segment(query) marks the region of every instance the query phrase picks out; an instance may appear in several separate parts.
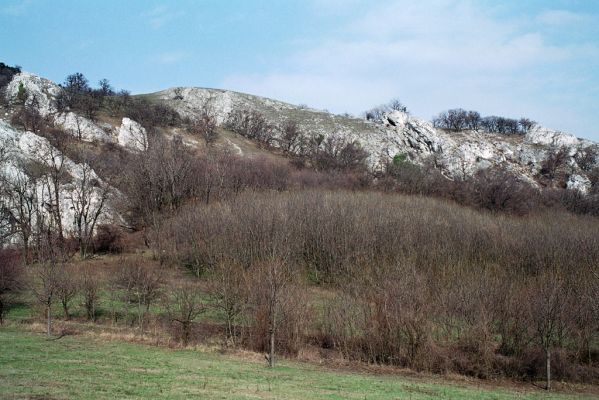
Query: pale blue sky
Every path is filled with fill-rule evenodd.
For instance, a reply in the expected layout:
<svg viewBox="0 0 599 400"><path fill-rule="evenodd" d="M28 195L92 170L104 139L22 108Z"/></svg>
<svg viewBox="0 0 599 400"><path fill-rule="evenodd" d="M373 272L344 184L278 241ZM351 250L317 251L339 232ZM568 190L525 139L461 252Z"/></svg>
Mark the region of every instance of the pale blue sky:
<svg viewBox="0 0 599 400"><path fill-rule="evenodd" d="M237 90L340 112L359 113L365 109L398 96L415 115L428 119L440 111L454 107L473 108L484 114L531 117L546 126L567 131L582 137L599 140L599 1L529 0L498 1L446 0L430 1L374 0L230 0L134 1L0 0L0 60L59 82L69 73L81 71L93 82L106 77L116 86L137 93L154 91L173 86L202 86Z"/></svg>

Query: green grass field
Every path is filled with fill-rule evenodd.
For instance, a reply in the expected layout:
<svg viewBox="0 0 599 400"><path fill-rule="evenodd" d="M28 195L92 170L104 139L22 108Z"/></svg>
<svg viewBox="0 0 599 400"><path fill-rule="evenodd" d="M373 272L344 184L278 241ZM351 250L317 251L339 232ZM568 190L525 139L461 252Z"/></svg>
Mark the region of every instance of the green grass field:
<svg viewBox="0 0 599 400"><path fill-rule="evenodd" d="M114 341L107 341L87 336L70 336L51 341L43 335L17 331L14 326L0 329L0 399L183 399L195 398L208 399L572 399L577 397L557 394L548 395L541 391L516 392L505 389L484 388L404 377L331 371L321 367L294 362L285 361L273 370L269 370L263 362L205 351L175 350Z"/></svg>

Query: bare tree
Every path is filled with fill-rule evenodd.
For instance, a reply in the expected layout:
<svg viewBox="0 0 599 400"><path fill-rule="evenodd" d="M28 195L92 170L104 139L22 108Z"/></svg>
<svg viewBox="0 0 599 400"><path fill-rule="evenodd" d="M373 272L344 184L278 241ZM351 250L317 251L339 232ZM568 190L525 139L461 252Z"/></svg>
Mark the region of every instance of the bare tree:
<svg viewBox="0 0 599 400"><path fill-rule="evenodd" d="M583 171L590 172L596 165L599 159L599 148L595 146L589 146L585 148L578 151L574 157L575 160L578 165Z"/></svg>
<svg viewBox="0 0 599 400"><path fill-rule="evenodd" d="M202 298L202 294L198 286L190 283L182 283L171 289L171 295L166 304L169 317L172 321L181 325L183 346L187 346L190 337L192 325L195 319L205 312L207 308Z"/></svg>
<svg viewBox="0 0 599 400"><path fill-rule="evenodd" d="M101 288L99 274L95 271L91 270L88 268L82 268L79 274L79 285L78 289L83 296L83 305L86 312L87 319L95 322L97 317L97 308L99 300L99 296Z"/></svg>
<svg viewBox="0 0 599 400"><path fill-rule="evenodd" d="M535 330L535 337L545 352L546 360L546 389L551 390L551 357L553 348L558 342L558 337L560 330L566 322L568 310L568 288L563 276L559 272L547 271L531 282L532 286L530 296L531 316L531 321Z"/></svg>
<svg viewBox="0 0 599 400"><path fill-rule="evenodd" d="M7 311L7 307L10 303L12 295L20 288L22 271L20 265L19 257L17 252L6 249L0 249L0 325L3 324L5 312Z"/></svg>
<svg viewBox="0 0 599 400"><path fill-rule="evenodd" d="M257 269L256 274L258 280L256 290L260 302L265 305L268 319L269 353L266 357L270 368L275 367L276 341L276 337L279 325L282 318L281 312L284 309L283 304L285 291L292 280L291 270L288 262L277 258L263 262L256 266Z"/></svg>
<svg viewBox="0 0 599 400"><path fill-rule="evenodd" d="M144 331L144 325L145 317L148 312L151 305L160 296L162 284L162 277L159 271L139 262L126 260L115 279L119 288L124 291L125 300L128 304L132 304L136 307L138 324L142 334Z"/></svg>
<svg viewBox="0 0 599 400"><path fill-rule="evenodd" d="M52 218L58 238L61 243L64 241L64 234L62 216L62 186L68 179L68 174L65 168L65 158L64 154L47 142L41 142L37 151L37 158L36 162L44 166L41 176L42 185L44 186L45 195L43 199L43 205Z"/></svg>
<svg viewBox="0 0 599 400"><path fill-rule="evenodd" d="M310 157L315 167L322 170L355 171L364 170L366 167L366 161L369 155L362 147L358 141L348 141L344 138L336 135L331 135L322 141L322 144L314 149Z"/></svg>
<svg viewBox="0 0 599 400"><path fill-rule="evenodd" d="M100 180L96 175L89 164L84 162L79 167L79 174L72 190L67 197L71 204L71 207L74 213L74 224L76 237L78 241L80 252L80 257L85 258L88 254L89 249L92 245L93 237L98 220L105 210L106 203L110 195L110 186Z"/></svg>
<svg viewBox="0 0 599 400"><path fill-rule="evenodd" d="M57 248L50 248L53 244L49 242L45 242L42 247L38 249L38 264L32 267L30 280L31 290L39 304L43 307L46 318L46 332L49 337L52 333L52 306L57 300L60 275L60 272L64 265L61 252L56 253Z"/></svg>
<svg viewBox="0 0 599 400"><path fill-rule="evenodd" d="M36 227L36 218L41 210L39 208L40 204L38 198L37 181L34 175L28 175L19 169L17 173L10 176L2 174L0 177L1 185L4 189L0 194L4 201L0 208L5 217L4 220L11 225L10 232L19 235L23 246L24 256L25 260L29 260L29 249L32 236ZM27 168L23 163L22 167Z"/></svg>
<svg viewBox="0 0 599 400"><path fill-rule="evenodd" d="M556 178L561 168L566 164L568 157L568 149L565 147L553 147L548 150L546 158L543 161L542 160L540 174L552 180Z"/></svg>
<svg viewBox="0 0 599 400"><path fill-rule="evenodd" d="M304 148L306 145L306 139L304 134L298 125L296 121L288 120L279 127L279 129L281 132L281 136L280 140L281 144L281 147L285 152L293 154L300 154L304 152Z"/></svg>
<svg viewBox="0 0 599 400"><path fill-rule="evenodd" d="M216 122L215 118L211 115L207 113L202 113L198 118L191 123L190 129L191 133L199 136L203 138L207 146L214 144L218 137L218 133L216 129Z"/></svg>
<svg viewBox="0 0 599 400"><path fill-rule="evenodd" d="M521 118L518 122L520 127L520 131L524 134L528 133L528 132L534 128L537 124L536 122L527 118Z"/></svg>
<svg viewBox="0 0 599 400"><path fill-rule="evenodd" d="M13 125L20 126L26 130L34 132L39 132L44 125L45 120L44 119L39 112L39 101L36 95L30 95L22 108L15 112L11 118L11 122Z"/></svg>
<svg viewBox="0 0 599 400"><path fill-rule="evenodd" d="M396 111L407 112L407 107L397 98L393 99L388 103L388 106L391 110Z"/></svg>
<svg viewBox="0 0 599 400"><path fill-rule="evenodd" d="M260 142L265 144L270 145L273 139L273 128L267 121L263 114L254 110L234 110L229 115L225 124L227 128L243 136Z"/></svg>
<svg viewBox="0 0 599 400"><path fill-rule="evenodd" d="M246 306L247 300L246 286L247 282L246 273L243 268L232 261L217 263L211 280L210 281L209 292L214 301L214 305L218 309L225 315L227 334L227 338L235 343L236 332L235 327L239 317L243 312Z"/></svg>
<svg viewBox="0 0 599 400"><path fill-rule="evenodd" d="M72 301L79 292L78 283L76 279L74 268L65 265L57 271L56 284L56 295L63 309L63 313L65 320L69 320L71 316L70 313L70 306Z"/></svg>

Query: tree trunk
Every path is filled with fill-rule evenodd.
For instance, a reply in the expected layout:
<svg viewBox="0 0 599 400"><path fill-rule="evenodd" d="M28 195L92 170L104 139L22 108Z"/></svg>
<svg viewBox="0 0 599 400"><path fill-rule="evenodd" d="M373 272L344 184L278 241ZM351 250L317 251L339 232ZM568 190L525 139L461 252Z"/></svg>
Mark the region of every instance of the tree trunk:
<svg viewBox="0 0 599 400"><path fill-rule="evenodd" d="M270 338L269 367L272 368L274 367L275 347L275 336L274 325L270 330Z"/></svg>
<svg viewBox="0 0 599 400"><path fill-rule="evenodd" d="M546 350L546 390L551 390L551 351L548 347Z"/></svg>
<svg viewBox="0 0 599 400"><path fill-rule="evenodd" d="M227 333L228 337L233 343L233 345L235 345L235 341L232 326L232 319L230 315L228 313L227 316Z"/></svg>
<svg viewBox="0 0 599 400"><path fill-rule="evenodd" d="M64 315L65 320L70 320L70 316L68 308L68 302L63 300L62 303Z"/></svg>
<svg viewBox="0 0 599 400"><path fill-rule="evenodd" d="M187 347L189 339L190 333L190 323L188 322L184 322L183 324L182 322L183 334L183 346L186 347Z"/></svg>
<svg viewBox="0 0 599 400"><path fill-rule="evenodd" d="M51 311L51 307L49 304L47 307L47 335L50 336L51 336L52 332L52 328Z"/></svg>

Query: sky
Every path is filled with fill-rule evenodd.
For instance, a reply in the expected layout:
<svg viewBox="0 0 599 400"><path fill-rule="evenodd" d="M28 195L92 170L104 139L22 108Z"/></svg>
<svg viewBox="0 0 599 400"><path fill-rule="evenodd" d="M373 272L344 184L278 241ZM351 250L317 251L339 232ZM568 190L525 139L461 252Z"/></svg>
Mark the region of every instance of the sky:
<svg viewBox="0 0 599 400"><path fill-rule="evenodd" d="M106 77L116 87L136 93L152 92L175 86L196 86L228 89L264 96L334 112L355 114L398 97L414 115L427 119L449 108L474 109L485 115L531 118L545 126L599 141L599 0L514 0L510 1L470 0L269 0L114 0L92 1L42 0L0 0L0 61L21 66L25 70L61 83L69 73L83 72L92 83Z"/></svg>

